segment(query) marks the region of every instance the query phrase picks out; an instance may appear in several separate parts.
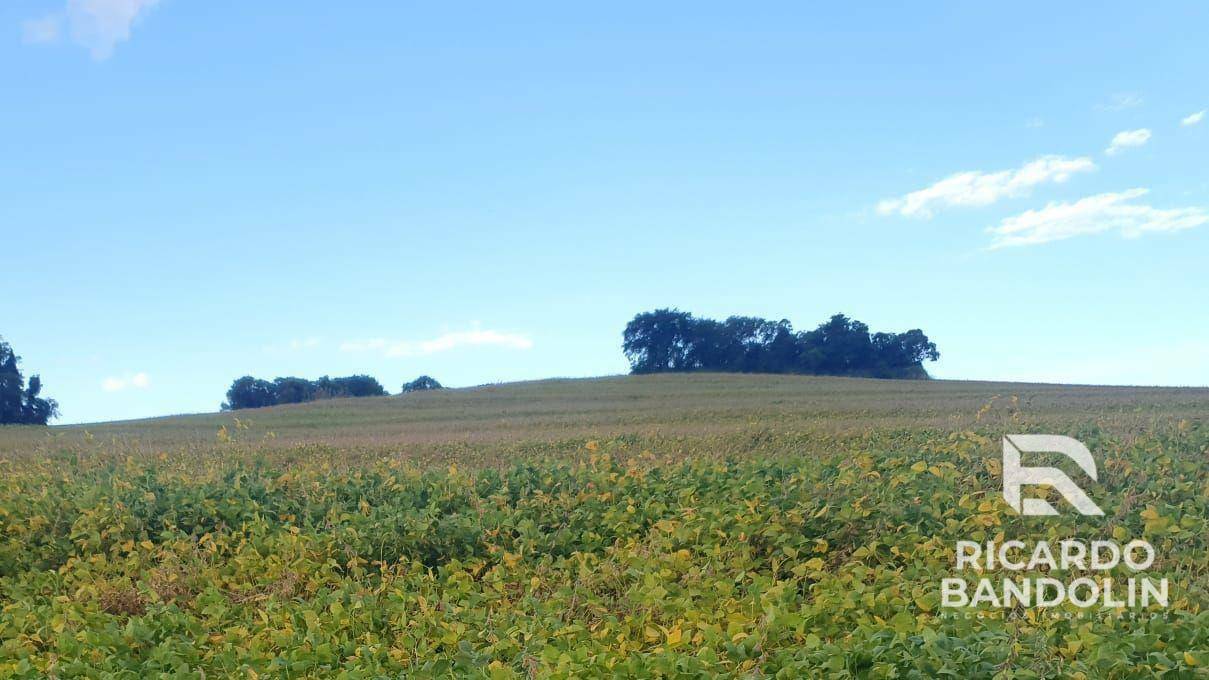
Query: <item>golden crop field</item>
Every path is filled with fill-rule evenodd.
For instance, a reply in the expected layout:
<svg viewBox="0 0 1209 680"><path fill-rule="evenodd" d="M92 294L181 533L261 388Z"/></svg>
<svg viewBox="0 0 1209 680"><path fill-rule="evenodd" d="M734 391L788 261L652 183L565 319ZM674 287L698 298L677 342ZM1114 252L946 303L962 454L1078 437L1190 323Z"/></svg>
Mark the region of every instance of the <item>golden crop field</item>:
<svg viewBox="0 0 1209 680"><path fill-rule="evenodd" d="M1088 387L1000 383L699 374L546 381L83 426L0 429L0 678L275 677L518 677L1209 678L1209 389ZM1157 554L1146 575L1171 583L1167 607L943 608L939 581L953 572L956 540L1011 540L1146 539ZM1067 434L1087 444L1099 467L1098 481L1078 477L1104 516L1018 517L1002 499L1000 438L1011 433ZM1074 478L1079 469L1054 461Z"/></svg>

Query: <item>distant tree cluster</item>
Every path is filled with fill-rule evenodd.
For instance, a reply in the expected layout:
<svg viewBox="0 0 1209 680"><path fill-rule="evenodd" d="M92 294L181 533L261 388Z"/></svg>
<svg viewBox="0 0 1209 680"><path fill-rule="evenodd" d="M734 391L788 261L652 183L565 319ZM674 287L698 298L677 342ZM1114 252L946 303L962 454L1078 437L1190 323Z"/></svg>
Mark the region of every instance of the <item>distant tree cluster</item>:
<svg viewBox="0 0 1209 680"><path fill-rule="evenodd" d="M407 393L419 391L434 390L443 389L443 386L436 380L426 375L423 375L410 382L406 383L402 386L402 393Z"/></svg>
<svg viewBox="0 0 1209 680"><path fill-rule="evenodd" d="M27 386L18 366L20 359L14 352L9 344L0 337L0 424L25 424L46 425L50 419L58 416L58 405L55 400L40 397L42 385L39 375L32 375Z"/></svg>
<svg viewBox="0 0 1209 680"><path fill-rule="evenodd" d="M334 378L324 376L314 381L295 377L280 377L270 381L247 376L236 379L226 393L227 401L221 405L223 410L234 410L304 402L330 398L384 396L388 393L375 378L367 375L354 375Z"/></svg>
<svg viewBox="0 0 1209 680"><path fill-rule="evenodd" d="M919 328L900 333L870 333L867 325L838 313L812 331L795 332L788 320L772 321L755 317L733 316L721 322L693 316L675 309L661 309L638 314L626 326L623 336L623 349L634 373L705 371L766 373L789 373L887 378L928 378L922 362L937 360L940 356L935 345Z"/></svg>

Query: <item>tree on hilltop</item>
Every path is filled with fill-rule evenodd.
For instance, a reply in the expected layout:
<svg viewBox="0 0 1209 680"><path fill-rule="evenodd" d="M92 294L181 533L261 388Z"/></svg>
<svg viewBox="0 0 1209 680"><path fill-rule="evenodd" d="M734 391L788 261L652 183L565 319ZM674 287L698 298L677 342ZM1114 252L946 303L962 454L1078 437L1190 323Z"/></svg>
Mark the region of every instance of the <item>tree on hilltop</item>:
<svg viewBox="0 0 1209 680"><path fill-rule="evenodd" d="M387 391L374 377L366 375L356 375L333 378L325 375L314 381L296 377L280 377L271 381L244 376L235 380L227 392L227 401L222 404L222 410L234 410L313 401L321 399L352 397L387 396Z"/></svg>
<svg viewBox="0 0 1209 680"><path fill-rule="evenodd" d="M920 329L914 329L901 333L871 332L867 324L837 313L813 330L796 333L788 320L773 321L755 317L732 316L723 322L702 318L672 308L637 314L627 325L623 333L623 349L634 373L701 371L808 374L886 378L928 378L923 362L937 360L940 356L936 346Z"/></svg>
<svg viewBox="0 0 1209 680"><path fill-rule="evenodd" d="M404 384L402 388L402 393L407 393L419 391L436 390L443 389L443 386L436 380L426 375L422 375L412 381Z"/></svg>

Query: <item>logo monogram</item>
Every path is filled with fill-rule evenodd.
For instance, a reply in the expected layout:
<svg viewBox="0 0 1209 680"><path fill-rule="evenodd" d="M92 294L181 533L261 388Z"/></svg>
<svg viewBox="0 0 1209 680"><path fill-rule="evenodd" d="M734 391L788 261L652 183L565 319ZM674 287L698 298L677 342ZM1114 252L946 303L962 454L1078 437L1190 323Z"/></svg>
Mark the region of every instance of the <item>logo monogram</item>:
<svg viewBox="0 0 1209 680"><path fill-rule="evenodd" d="M1071 459L1093 480L1097 480L1097 469L1091 454L1084 444L1073 438L1057 435L1016 434L1003 437L1003 497L1018 513L1028 516L1058 515L1058 511L1045 500L1033 498L1021 500L1021 485L1048 485L1054 488L1083 515L1104 515L1103 511L1090 499L1084 491L1059 469L1050 467L1027 467L1020 464L1021 452L1053 452L1060 453Z"/></svg>

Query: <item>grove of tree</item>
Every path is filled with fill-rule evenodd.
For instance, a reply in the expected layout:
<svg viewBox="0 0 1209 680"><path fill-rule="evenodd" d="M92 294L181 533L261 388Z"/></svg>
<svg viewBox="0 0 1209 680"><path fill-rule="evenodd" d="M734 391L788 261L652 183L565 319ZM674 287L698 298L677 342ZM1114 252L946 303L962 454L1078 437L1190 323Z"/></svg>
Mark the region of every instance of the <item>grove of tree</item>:
<svg viewBox="0 0 1209 680"><path fill-rule="evenodd" d="M221 405L223 410L235 410L311 401L330 398L384 396L388 393L375 378L366 374L332 378L324 376L314 381L296 377L279 377L271 381L244 376L235 380L227 392L227 401Z"/></svg>
<svg viewBox="0 0 1209 680"><path fill-rule="evenodd" d="M761 373L788 373L885 378L929 378L922 362L937 360L940 356L935 344L918 328L899 333L870 332L867 325L838 313L813 330L795 332L788 320L773 321L756 317L732 316L723 321L695 317L690 313L671 308L637 314L627 325L623 334L623 350L634 374L676 371L707 371Z"/></svg>

